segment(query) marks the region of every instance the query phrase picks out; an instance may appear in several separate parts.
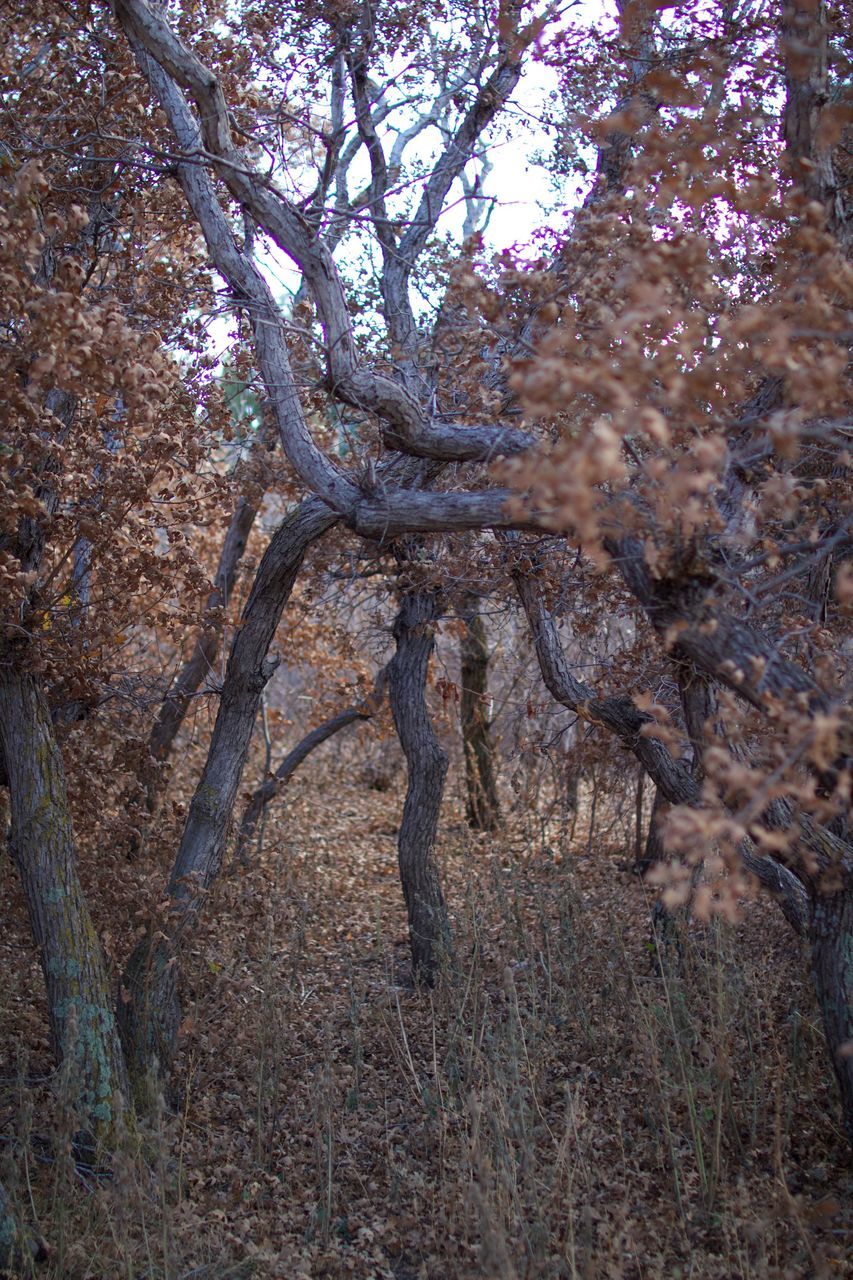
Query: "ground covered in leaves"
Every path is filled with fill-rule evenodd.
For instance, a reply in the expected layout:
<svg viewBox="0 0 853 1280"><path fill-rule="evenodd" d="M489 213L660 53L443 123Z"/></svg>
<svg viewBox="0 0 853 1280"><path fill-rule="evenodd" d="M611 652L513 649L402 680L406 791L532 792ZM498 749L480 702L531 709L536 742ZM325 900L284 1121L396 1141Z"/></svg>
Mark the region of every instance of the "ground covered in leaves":
<svg viewBox="0 0 853 1280"><path fill-rule="evenodd" d="M453 950L435 992L414 990L394 855L404 778L376 772L353 737L307 765L269 816L260 855L248 866L231 866L214 896L188 963L181 1053L174 1087L160 1114L133 1133L108 1175L74 1169L56 1102L64 1083L51 1075L41 981L14 875L5 854L3 873L13 906L2 940L2 1172L22 1210L49 1242L48 1277L352 1277L413 1280L453 1277L808 1277L853 1275L853 1201L849 1166L804 957L772 903L748 903L739 926L690 924L660 956L650 942L648 892L632 873L624 831L589 835L583 800L575 831L546 822L534 801L515 804L501 836L476 836L465 827L458 768L452 776L440 839L440 856L453 924ZM143 853L111 859L106 879L96 850L83 851L83 872L112 956L127 955L133 920L157 896L182 814L176 802Z"/></svg>

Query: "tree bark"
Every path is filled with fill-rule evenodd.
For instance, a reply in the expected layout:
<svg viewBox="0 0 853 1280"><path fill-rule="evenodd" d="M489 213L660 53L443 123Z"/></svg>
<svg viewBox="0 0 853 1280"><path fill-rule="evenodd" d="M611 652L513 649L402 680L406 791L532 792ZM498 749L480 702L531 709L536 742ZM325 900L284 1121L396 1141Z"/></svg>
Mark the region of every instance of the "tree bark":
<svg viewBox="0 0 853 1280"><path fill-rule="evenodd" d="M647 836L641 856L635 860L634 869L638 875L645 875L654 864L665 860L666 855L663 844L661 824L669 807L660 789L656 787L655 791Z"/></svg>
<svg viewBox="0 0 853 1280"><path fill-rule="evenodd" d="M602 725L615 734L645 769L667 802L697 807L702 805L701 787L684 761L673 759L666 747L656 738L643 736L644 727L653 725L652 719L640 710L629 696L599 697L596 691L575 678L566 662L554 620L544 605L536 580L517 563L512 569L512 577L530 624L536 652L544 682L554 698L589 723ZM757 855L749 840L744 840L739 852L744 865L777 900L786 918L798 934L804 934L808 917L808 897L804 885L789 869L768 856ZM810 850L819 846L834 846L832 839L825 831L816 831L801 817L802 838ZM511 546L516 545L510 537L504 539Z"/></svg>
<svg viewBox="0 0 853 1280"><path fill-rule="evenodd" d="M853 1055L845 1047L853 1037L853 850L848 842L784 802L776 801L765 811L764 820L781 829L797 824L802 857L797 875L769 858L758 856L746 841L741 851L742 864L776 895L788 920L810 940L813 976L823 1017L827 1045L840 1088L846 1132L853 1145ZM695 683L709 687L713 679L729 685L755 706L765 710L765 693L788 699L797 698L814 716L839 708L842 721L841 746L831 769L815 770L823 783L833 787L839 771L848 768L853 728L848 708L840 698L837 702L804 671L779 656L766 634L707 604L707 588L682 582L678 592L671 583L653 581L642 566L633 540L623 540L620 570L658 629L679 620L677 651L693 668ZM828 890L825 882L841 878L840 888ZM802 904L808 905L804 928ZM841 829L847 830L846 814Z"/></svg>
<svg viewBox="0 0 853 1280"><path fill-rule="evenodd" d="M490 658L483 620L472 600L461 613L465 629L460 642L461 674L460 712L467 785L467 821L474 830L494 831L501 821L494 762L494 749L489 712L488 672Z"/></svg>
<svg viewBox="0 0 853 1280"><path fill-rule="evenodd" d="M51 1033L57 1060L67 1068L76 1112L83 1128L77 1141L87 1152L112 1139L117 1121L116 1094L127 1093L127 1079L101 946L80 885L62 760L45 696L33 677L5 664L0 670L0 739L9 782L11 817L10 850L21 879L32 929L38 946L46 985Z"/></svg>
<svg viewBox="0 0 853 1280"><path fill-rule="evenodd" d="M446 911L434 857L435 844L448 759L437 738L430 719L425 696L428 667L434 644L434 624L440 613L435 590L420 589L404 596L393 629L397 649L389 667L389 692L394 723L407 764L408 782L398 842L399 869L408 915L413 971L416 977L431 985L435 979L441 947L448 944L449 934Z"/></svg>
<svg viewBox="0 0 853 1280"><path fill-rule="evenodd" d="M372 718L379 709L387 680L387 668L383 668L376 680L373 692L369 698L327 720L306 735L282 761L275 773L253 792L242 818L235 855L244 864L249 861L249 848L266 807L284 786L308 756L319 746L348 725Z"/></svg>
<svg viewBox="0 0 853 1280"><path fill-rule="evenodd" d="M24 1275L30 1274L30 1268L35 1261L43 1260L45 1253L44 1248L20 1223L5 1188L0 1183L0 1268Z"/></svg>
<svg viewBox="0 0 853 1280"><path fill-rule="evenodd" d="M675 630L678 639L672 655L708 678L724 686L761 711L767 713L767 695L781 699L800 698L812 712L832 712L835 700L808 672L780 655L778 640L761 629L746 622L722 606L713 593L713 581L696 577L654 578L645 562L645 543L635 536L620 539L605 539L606 548L612 554L625 583L644 610L652 626L665 639Z"/></svg>
<svg viewBox="0 0 853 1280"><path fill-rule="evenodd" d="M780 42L785 74L786 97L783 115L783 135L786 146L786 158L792 177L805 199L820 202L826 210L827 225L842 246L849 249L851 234L849 185L835 171L832 140L821 132L823 112L833 103L829 81L829 34L826 4L821 0L782 0L780 27Z"/></svg>
<svg viewBox="0 0 853 1280"><path fill-rule="evenodd" d="M136 1102L144 1107L150 1103L155 1062L160 1073L167 1073L174 1056L180 1017L177 970L179 945L197 918L207 894L221 868L226 835L247 756L262 691L276 666L266 656L308 546L334 524L337 518L320 499L310 497L295 509L277 530L263 558L230 653L213 735L203 773L193 796L183 836L167 886L168 918L152 925L131 956L125 970L118 1017Z"/></svg>
<svg viewBox="0 0 853 1280"><path fill-rule="evenodd" d="M162 763L168 759L175 738L185 717L192 698L212 671L218 655L222 632L222 622L207 621L196 638L191 655L174 680L164 698L149 739L149 751L155 761ZM242 556L258 510L257 504L242 495L238 500L223 546L212 591L207 601L206 612L208 619L215 610L224 609L232 594Z"/></svg>
<svg viewBox="0 0 853 1280"><path fill-rule="evenodd" d="M809 931L813 979L822 1015L827 1044L840 1090L844 1125L848 1139L853 1147L853 892L848 882L835 892L817 890L813 897Z"/></svg>

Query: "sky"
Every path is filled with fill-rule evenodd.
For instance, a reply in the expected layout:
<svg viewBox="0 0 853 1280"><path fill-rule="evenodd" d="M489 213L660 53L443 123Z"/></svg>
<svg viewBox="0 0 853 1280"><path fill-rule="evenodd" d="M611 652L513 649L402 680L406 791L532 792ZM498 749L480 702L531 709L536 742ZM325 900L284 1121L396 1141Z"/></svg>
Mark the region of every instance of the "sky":
<svg viewBox="0 0 853 1280"><path fill-rule="evenodd" d="M559 192L545 166L535 162L536 153L548 154L552 143L547 130L536 122L550 95L558 89L554 70L530 58L513 97L507 117L512 127L495 129L488 133L490 170L481 189L493 202L484 234L486 252L529 244L535 230L550 221L579 201L582 194L575 179L570 178ZM258 260L274 292L285 307L300 285L300 273L276 247L263 240L258 247ZM438 234L448 234L461 240L465 209L461 182L453 186L438 226ZM435 127L424 132L406 152L406 158L428 165L437 153L440 136ZM227 348L230 323L226 316L211 318L210 331L213 345L222 352ZM368 159L363 150L351 168L350 193L360 190L369 177ZM582 6L573 6L573 18L578 18L577 8L585 9L590 19L600 17L603 7L601 0L585 0ZM288 185L298 185L304 192L309 190L313 179L305 172L300 182L298 173L282 174ZM345 243L336 254L346 275L348 249ZM404 127L414 117L397 114L392 118L396 128ZM390 148L395 134L393 129L385 132L386 153ZM352 114L352 103L348 100L346 110Z"/></svg>

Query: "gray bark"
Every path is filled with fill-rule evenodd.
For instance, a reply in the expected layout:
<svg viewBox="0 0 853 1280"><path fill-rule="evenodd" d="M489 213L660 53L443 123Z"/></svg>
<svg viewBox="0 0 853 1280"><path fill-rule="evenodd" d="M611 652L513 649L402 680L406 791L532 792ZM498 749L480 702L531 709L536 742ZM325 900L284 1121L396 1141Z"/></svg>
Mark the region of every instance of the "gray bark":
<svg viewBox="0 0 853 1280"><path fill-rule="evenodd" d="M707 723L717 717L718 705L714 687L707 677L682 664L677 664L675 669L681 697L682 712L691 750L690 772L697 784L701 784L705 776L704 757ZM661 896L656 899L652 913L652 926L657 935L657 953L660 957L660 945L670 949L674 943L678 956L683 955L683 946L679 936L692 911L693 894L701 879L704 858L699 858L692 866L690 895L680 909L672 910L667 908ZM663 828L669 807L656 789L645 858L646 869L656 862L665 861L667 856L663 838ZM798 917L798 928L802 927Z"/></svg>
<svg viewBox="0 0 853 1280"><path fill-rule="evenodd" d="M742 862L778 899L788 919L800 933L807 933L812 957L812 972L821 1009L828 1049L840 1087L845 1127L853 1144L853 1058L845 1048L853 1036L853 851L849 843L783 801L776 801L767 808L763 819L779 829L796 828L798 849L806 855L797 862L798 876L768 857L761 857L745 842L741 850ZM657 630L663 634L674 624L679 624L676 654L692 667L699 680L717 680L735 691L754 707L767 711L767 694L777 699L796 700L813 715L840 711L843 725L838 756L830 769L815 770L823 787L833 790L840 772L849 768L853 728L848 707L820 686L809 673L783 657L770 636L730 615L712 597L711 583L687 579L680 583L654 580L647 571L637 540L624 539L619 545L621 571ZM786 884L780 896L781 878Z"/></svg>
<svg viewBox="0 0 853 1280"><path fill-rule="evenodd" d="M639 710L630 697L620 696L599 697L595 691L574 676L566 662L556 625L545 605L535 578L517 564L511 567L512 577L529 622L544 683L554 698L589 723L602 725L614 733L637 758L671 804L699 804L700 789L685 762L673 759L659 739L642 736L643 728L653 723L652 718Z"/></svg>
<svg viewBox="0 0 853 1280"><path fill-rule="evenodd" d="M812 960L812 973L821 1009L828 1049L840 1090L845 1128L853 1144L853 916L850 847L804 814L792 815L784 804L777 803L765 816L777 826L799 825L799 842L817 862L821 873L806 885L788 869L770 857L758 855L747 840L738 849L742 863L777 900L787 920L798 933L808 935ZM516 570L513 576L532 626L543 677L554 697L585 718L610 727L635 754L657 784L659 793L672 803L701 805L700 784L683 764L672 760L668 752L650 752L638 737L633 716L641 715L630 699L600 698L573 677L562 654L556 628L541 601L534 581ZM824 882L827 875L841 881L837 890ZM691 738L697 731L698 716L690 725Z"/></svg>
<svg viewBox="0 0 853 1280"><path fill-rule="evenodd" d="M203 146L217 174L233 196L300 269L317 308L324 333L330 383L338 398L383 419L389 444L409 454L439 460L484 460L530 447L532 436L503 425L458 426L434 418L402 384L359 359L343 284L330 249L299 210L251 169L250 161L234 146L223 88L215 75L181 42L161 15L136 0L120 0L115 9L144 73L148 75L183 152L195 155ZM362 489L353 473L344 472L313 440L295 387L275 299L254 263L238 249L209 176L200 165L182 162L177 165L178 179L203 232L211 259L235 296L248 305L258 363L286 454L301 480L358 532L381 539L409 530L459 529L508 524L507 491L492 490L463 493L419 493L389 488L378 494ZM400 284L402 288L437 219L455 173L468 161L470 144L517 80L517 66L524 43L509 39L494 77L485 86L427 181L420 205L402 242L407 246ZM187 88L199 113L198 126L179 86Z"/></svg>
<svg viewBox="0 0 853 1280"><path fill-rule="evenodd" d="M432 726L426 700L427 671L434 644L434 625L440 613L435 590L423 589L404 595L393 629L397 650L389 666L389 692L394 723L407 764L407 789L398 841L399 868L408 917L414 975L429 984L434 982L442 946L446 947L449 939L446 911L434 857L434 850L448 761Z"/></svg>
<svg viewBox="0 0 853 1280"><path fill-rule="evenodd" d="M42 1260L45 1256L45 1249L20 1223L5 1188L0 1183L0 1268L24 1275L28 1275L34 1262Z"/></svg>
<svg viewBox="0 0 853 1280"><path fill-rule="evenodd" d="M812 974L821 1011L827 1043L841 1096L843 1120L848 1139L853 1146L853 889L848 878L837 891L819 891L814 895L809 928Z"/></svg>
<svg viewBox="0 0 853 1280"><path fill-rule="evenodd" d="M481 85L457 130L449 134L447 144L424 187L418 206L398 241L387 215L385 198L389 182L389 168L371 111L367 62L374 36L371 6L365 6L355 40L347 40L348 58L358 129L371 163L370 210L383 258L381 282L384 313L389 336L396 351L398 367L410 392L417 394L419 333L409 294L409 280L434 228L452 185L463 174L474 153L479 138L505 104L520 80L525 42L518 32L522 9L517 0L509 0L502 13L513 29L500 37L497 64L486 80L486 62L480 66ZM425 423L413 433L409 422L401 433L395 424L386 439L390 445L405 451L412 445L419 454L424 446L429 451L423 456L446 457L446 444L432 426ZM511 431L503 433L507 448L517 441L523 449L524 433ZM453 447L459 448L462 433L457 427ZM474 457L481 457L482 441L476 441Z"/></svg>
<svg viewBox="0 0 853 1280"><path fill-rule="evenodd" d="M670 803L702 807L701 786L686 763L674 759L659 739L641 736L644 727L653 723L652 718L639 710L630 697L601 697L572 674L565 659L555 623L544 604L536 580L516 562L512 576L529 621L544 682L554 698L588 722L608 728L639 761L656 785L663 798ZM739 853L744 865L777 900L787 920L798 933L804 933L808 916L808 899L805 887L793 873L772 858L756 854L748 841L744 841ZM803 839L810 840L809 846L827 843L826 832L808 832L804 823Z"/></svg>
<svg viewBox="0 0 853 1280"><path fill-rule="evenodd" d="M793 179L804 197L821 203L826 210L827 224L842 246L849 247L851 235L851 202L850 185L835 170L832 143L821 137L821 116L831 101L829 77L829 50L827 6L822 0L783 0L781 7L780 42L785 64L786 101L783 116L783 134L786 146L786 157Z"/></svg>
<svg viewBox="0 0 853 1280"><path fill-rule="evenodd" d="M214 670L222 635L222 622L208 622L196 637L191 655L174 680L165 696L149 739L149 751L154 760L161 764L168 759L175 738L185 717L193 696ZM257 513L257 505L242 495L238 500L223 546L212 591L207 600L206 615L226 607L233 591L243 553Z"/></svg>
<svg viewBox="0 0 853 1280"><path fill-rule="evenodd" d="M726 686L756 708L766 710L766 695L784 698L801 695L811 711L831 711L833 700L807 672L782 656L777 643L761 629L742 621L725 610L714 595L715 582L710 578L686 578L682 581L653 578L645 561L645 546L641 539L632 537L607 542L607 548L613 556L629 589L642 606L654 628L662 637L677 627L677 644L673 654L698 671Z"/></svg>
<svg viewBox="0 0 853 1280"><path fill-rule="evenodd" d="M500 811L494 761L494 745L489 714L488 671L490 658L485 627L475 602L470 602L461 612L464 630L460 643L461 677L460 712L466 775L467 793L466 811L469 825L475 830L494 831L500 824Z"/></svg>
<svg viewBox="0 0 853 1280"><path fill-rule="evenodd" d="M230 653L213 735L204 769L192 800L181 843L167 886L170 913L165 921L153 925L132 954L125 970L123 998L119 1005L119 1021L135 1096L144 1107L149 1100L154 1063L163 1073L173 1060L180 1017L177 971L178 950L183 936L190 930L221 867L227 830L241 779L262 692L276 665L266 656L308 546L335 523L335 516L318 498L307 499L286 518L274 536L262 560Z"/></svg>
<svg viewBox="0 0 853 1280"><path fill-rule="evenodd" d="M116 1094L127 1093L127 1079L101 946L80 885L62 760L46 700L34 677L14 669L7 653L0 671L0 740L9 783L11 817L10 852L21 879L33 933L38 946L47 992L49 1022L56 1057L67 1069L81 1130L78 1143L87 1149L112 1140L117 1119Z"/></svg>

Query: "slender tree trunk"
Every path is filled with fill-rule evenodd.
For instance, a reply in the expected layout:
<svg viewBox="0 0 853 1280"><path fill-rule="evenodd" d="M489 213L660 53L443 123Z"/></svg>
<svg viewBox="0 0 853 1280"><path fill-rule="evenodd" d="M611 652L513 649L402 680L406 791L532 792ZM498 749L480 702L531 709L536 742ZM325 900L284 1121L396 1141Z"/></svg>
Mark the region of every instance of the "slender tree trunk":
<svg viewBox="0 0 853 1280"><path fill-rule="evenodd" d="M207 601L206 614L208 619L197 636L190 656L173 681L163 700L149 739L149 753L157 765L164 766L171 753L172 746L194 696L215 667L222 635L223 626L221 618L211 620L214 611L224 609L233 592L243 554L257 514L258 503L242 495L238 500L222 549L212 591ZM148 787L148 808L154 810L169 772L161 766Z"/></svg>
<svg viewBox="0 0 853 1280"><path fill-rule="evenodd" d="M694 781L700 786L705 776L704 757L707 723L717 716L718 706L715 688L707 676L679 663L675 663L675 673L680 692L683 716L692 754L689 768ZM657 937L657 947L673 948L681 959L684 953L685 931L692 913L693 897L702 875L704 858L692 865L690 895L678 909L667 908L662 897L656 897L652 912L652 928ZM663 827L669 807L660 789L656 788L643 867L644 872L657 862L665 861L667 857L663 839ZM725 738L724 727L719 725L720 736Z"/></svg>
<svg viewBox="0 0 853 1280"><path fill-rule="evenodd" d="M746 839L739 850L743 863L777 899L788 921L798 933L809 932L813 976L823 1018L826 1040L841 1093L845 1129L853 1145L853 926L853 888L850 884L853 849L802 813L786 815L785 808L774 816L774 824L789 827L796 821L800 829L799 850L805 859L844 879L841 887L831 892L820 885L820 872L809 896L801 879L769 856L758 854ZM700 784L683 763L659 753L660 744L641 737L634 726L631 699L599 698L574 678L563 658L555 625L528 576L516 570L514 579L531 624L544 680L556 698L575 711L610 727L635 753L669 803L701 805ZM688 723L692 739L696 737L699 722L691 710Z"/></svg>
<svg viewBox="0 0 853 1280"><path fill-rule="evenodd" d="M489 712L488 669L490 658L485 627L474 601L470 601L464 609L461 616L465 627L460 643L461 672L461 691L460 710L467 785L467 817L469 825L475 830L494 831L500 823L500 811L495 774L494 749Z"/></svg>
<svg viewBox="0 0 853 1280"><path fill-rule="evenodd" d="M9 783L11 818L10 849L22 882L32 929L38 946L46 985L51 1033L57 1060L69 1067L69 1077L76 1092L75 1105L83 1130L79 1140L87 1147L111 1141L117 1118L116 1094L127 1091L127 1078L113 1010L107 974L99 941L79 882L63 764L45 697L33 677L7 665L0 668L0 737Z"/></svg>
<svg viewBox="0 0 853 1280"><path fill-rule="evenodd" d="M669 806L661 790L656 787L654 796L648 831L641 856L635 862L634 870L640 875L645 875L652 866L659 862L664 861L666 856L661 833L661 824Z"/></svg>
<svg viewBox="0 0 853 1280"><path fill-rule="evenodd" d="M448 760L436 736L429 715L425 694L428 667L434 644L434 624L440 614L435 591L418 590L404 596L393 629L397 647L389 668L390 700L395 726L407 763L408 784L398 841L399 868L408 915L414 975L430 984L434 982L441 945L447 945L449 935L445 906L434 858L434 850Z"/></svg>
<svg viewBox="0 0 853 1280"><path fill-rule="evenodd" d="M643 874L645 869L643 865L643 830L644 800L645 780L646 776L644 770L639 769L635 794L635 831L633 869L636 874Z"/></svg>
<svg viewBox="0 0 853 1280"><path fill-rule="evenodd" d="M780 31L786 86L783 132L791 175L805 199L822 203L827 213L827 225L848 257L853 233L850 183L834 170L833 140L822 129L822 114L829 101L829 30L827 5L806 0L786 0L781 9ZM821 1010L828 1047L840 1088L845 1129L853 1146L853 852L848 839L830 860L824 874L814 878L809 929L813 977ZM806 578L803 594L817 619L824 613L832 570L832 553L817 560ZM849 811L839 829L849 834ZM849 769L849 729L846 738L848 758L839 763ZM834 150L837 157L843 156L843 145Z"/></svg>
<svg viewBox="0 0 853 1280"><path fill-rule="evenodd" d="M809 931L813 979L822 1015L827 1044L840 1090L844 1124L848 1139L853 1146L853 892L849 884L834 892L816 892L813 900Z"/></svg>
<svg viewBox="0 0 853 1280"><path fill-rule="evenodd" d="M203 773L193 796L182 839L168 883L169 915L165 921L155 921L130 958L123 977L123 997L119 1005L119 1020L136 1100L144 1107L149 1101L154 1062L163 1074L169 1069L174 1055L180 1016L177 964L179 944L197 918L210 887L220 871L228 827L247 756L262 691L276 666L266 656L308 546L336 522L336 517L322 501L311 497L294 510L278 529L263 558L230 653L214 731Z"/></svg>
<svg viewBox="0 0 853 1280"><path fill-rule="evenodd" d="M253 793L242 817L235 855L244 865L250 860L249 849L267 806L285 785L304 761L316 748L350 724L371 719L379 709L387 681L387 666L378 674L372 694L362 702L328 719L306 735L282 761L273 776L269 777Z"/></svg>
<svg viewBox="0 0 853 1280"><path fill-rule="evenodd" d="M0 1183L0 1269L8 1270L14 1274L29 1275L32 1264L44 1258L44 1247L21 1226L5 1188Z"/></svg>

